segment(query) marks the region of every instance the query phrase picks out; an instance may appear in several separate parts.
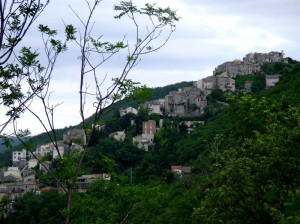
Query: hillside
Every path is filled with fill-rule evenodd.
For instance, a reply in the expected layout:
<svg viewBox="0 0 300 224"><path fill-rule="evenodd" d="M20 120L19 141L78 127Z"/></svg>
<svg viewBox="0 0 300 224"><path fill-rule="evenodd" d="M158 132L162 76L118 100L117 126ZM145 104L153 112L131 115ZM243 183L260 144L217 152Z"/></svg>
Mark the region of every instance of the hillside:
<svg viewBox="0 0 300 224"><path fill-rule="evenodd" d="M121 223L123 219L128 223L171 223L202 223L206 224L225 223L260 223L297 224L300 220L300 197L299 193L300 179L300 143L299 139L300 123L300 63L295 63L278 71L281 75L279 82L272 88L261 89L254 93L237 92L224 94L226 104L218 102L221 92L217 91L214 95L206 112L210 117L204 125L198 125L190 133L180 118L164 117L164 125L155 133L155 146L148 153L132 145L132 137L138 132L138 125L130 126L131 115L115 119L115 125L124 128L127 132L123 142L107 137L107 133L96 132L85 157L81 172L83 174L112 172L112 181L95 181L85 194L75 194L73 205L72 222L77 223ZM32 195L16 200L17 211L9 218L14 221L23 219L25 212L29 216L40 214L39 223L54 209L50 206L46 208L48 213L40 211L30 204L42 203L47 197L47 202L52 202L56 212L64 208L66 199L50 191L41 197ZM141 113L133 117L138 123L150 119L158 119L145 113ZM49 175L40 175L40 184L56 186ZM171 166L191 168L184 173L183 168L177 172L172 171ZM277 70L278 64L269 64L268 69ZM254 77L248 76L250 80Z"/></svg>
<svg viewBox="0 0 300 224"><path fill-rule="evenodd" d="M14 137L10 137L12 146L16 146L20 144L20 140L19 142L18 138ZM0 139L0 152L8 149L7 148L7 147L1 143L5 142L4 141L3 139Z"/></svg>
<svg viewBox="0 0 300 224"><path fill-rule="evenodd" d="M154 88L152 89L153 93L152 97L148 100L153 100L157 99L162 98L166 95L171 91L176 91L180 88L191 86L193 83L192 81L190 82L182 82L169 85L162 87ZM137 103L135 101L129 100L123 100L118 102L117 102L113 105L109 109L104 111L100 121L100 123L105 122L110 122L112 119L114 115L118 110L120 107L127 106L132 106L137 107ZM49 142L49 138L46 133L42 133L40 134L32 137L31 140L32 144L31 145L34 150L38 144L39 145L44 144ZM58 138L58 140L62 140L63 136L63 134L67 132L68 130L72 128L76 128L80 127L80 124L76 125L65 128L56 130L56 134ZM11 152L12 154L12 149L7 150L9 151L4 152L4 153L0 158L0 164L8 164L10 160ZM20 150L23 148L22 144L18 145L19 141L15 141L13 145L15 150ZM92 118L90 117L91 118L87 118L86 123L90 123ZM4 146L0 145L0 151L6 149Z"/></svg>

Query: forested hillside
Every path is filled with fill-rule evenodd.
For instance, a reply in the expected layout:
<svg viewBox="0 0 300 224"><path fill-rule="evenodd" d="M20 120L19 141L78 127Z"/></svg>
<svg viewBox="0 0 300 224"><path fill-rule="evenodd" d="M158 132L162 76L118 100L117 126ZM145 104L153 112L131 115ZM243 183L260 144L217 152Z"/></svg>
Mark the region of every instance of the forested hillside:
<svg viewBox="0 0 300 224"><path fill-rule="evenodd" d="M300 63L295 62L287 66L280 66L275 63L266 65L266 69L281 74L280 80L273 88L256 90L253 94L243 92L223 93L217 90L213 92L205 113L196 119L207 121L189 133L187 127L181 123L182 119L148 115L146 110L139 110L138 115L128 115L120 118L116 113L111 116L111 129L95 132L83 163L82 174L108 172L112 177L111 181L95 181L85 193L75 193L72 205L71 223L151 223L155 224L160 223L242 224L247 223L260 224L295 224L300 223L300 75ZM66 196L54 190L37 195L30 193L14 201L14 212L5 219L5 223L63 223L66 203ZM155 135L155 147L147 153L132 144L132 137L140 132L141 122L150 119L157 121L161 118L165 119L163 125ZM126 137L123 143L107 136L114 126L126 130ZM170 170L173 165L189 166L192 170L189 175L180 177ZM39 176L41 185L56 187L49 174ZM137 124L130 127L130 121L133 117ZM223 99L226 103L220 104L219 99ZM153 96L162 97L158 92Z"/></svg>
<svg viewBox="0 0 300 224"><path fill-rule="evenodd" d="M132 106L137 107L137 102L131 99L128 99L117 102L109 108L103 112L103 114L100 119L99 123L107 123L108 126L113 125L115 119L114 117L118 111L120 107L127 106ZM177 83L163 87L159 87L150 89L151 93L148 100L153 100L157 99L162 98L166 95L171 91L176 91L180 88L187 87L193 85L193 82L181 82ZM0 151L6 149L6 150L1 153L0 158L0 167L10 165L11 159L11 155L13 150L20 150L25 147L15 138L13 143L11 144L15 147L7 149L4 145L0 145ZM38 145L44 144L49 142L49 137L46 133L42 133L31 137L31 147L33 151ZM55 129L58 140L63 140L63 134L72 128L80 128L80 124L72 126L66 127L62 129ZM93 119L90 116L87 121ZM0 139L0 143L3 141Z"/></svg>

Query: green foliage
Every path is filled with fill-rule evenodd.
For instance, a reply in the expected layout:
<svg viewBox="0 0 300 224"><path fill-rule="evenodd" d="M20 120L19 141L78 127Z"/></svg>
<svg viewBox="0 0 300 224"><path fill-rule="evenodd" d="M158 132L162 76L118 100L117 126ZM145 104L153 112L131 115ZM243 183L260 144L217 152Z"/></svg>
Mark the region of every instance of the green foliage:
<svg viewBox="0 0 300 224"><path fill-rule="evenodd" d="M8 3L6 2L1 2L1 15L2 15L1 19L0 46L0 65L5 64L11 57L15 48L22 40L31 26L32 24L48 4L48 1L37 1L33 0L31 1L13 1Z"/></svg>
<svg viewBox="0 0 300 224"><path fill-rule="evenodd" d="M193 84L192 80L191 82L182 82L170 85L169 85L162 87L157 87L153 89L153 97L150 99L153 100L163 98L167 95L172 91L176 91L181 88L186 87L192 86Z"/></svg>
<svg viewBox="0 0 300 224"><path fill-rule="evenodd" d="M267 125L274 119L273 114L279 111L278 104L273 102L269 101L264 97L260 99L255 98L248 94L244 93L241 95L231 95L228 99L229 104L228 110L230 114L230 117L235 118L231 120L232 130L233 128L232 134L237 136L250 137L254 135L256 131L260 131L260 132L264 131Z"/></svg>
<svg viewBox="0 0 300 224"><path fill-rule="evenodd" d="M188 135L178 141L176 141L175 146L177 162L180 164L184 164L188 163L193 164L195 174L196 173L202 173L202 171L206 172L207 166L211 164L210 158L208 158L211 153L211 148L216 136L221 134L225 135L229 132L229 128L230 121L227 114L219 114L216 118L198 127ZM222 139L220 143L219 150L223 150L227 145L225 139Z"/></svg>
<svg viewBox="0 0 300 224"><path fill-rule="evenodd" d="M151 220L153 215L157 214L166 204L165 199L167 195L165 194L160 186L150 187L139 185L125 185L104 181L96 181L89 189L86 194L76 195L73 208L74 210L72 221L71 223L122 223L150 223L149 220Z"/></svg>
<svg viewBox="0 0 300 224"><path fill-rule="evenodd" d="M298 137L296 137L300 132L299 126L294 124L299 122L300 116L299 107L291 108L285 111L280 111L280 105L273 102L268 102L265 98L257 99L247 95L230 99L229 116L236 121L233 123L232 130L238 129L237 133L227 137L237 140L227 150L220 151L215 154L215 161L211 168L210 181L211 185L208 189L199 207L193 213L194 223L273 223L277 218L274 213L274 209L279 214L284 214L287 200L290 200L290 194L297 191L300 179L299 172L300 167L299 160L300 155L297 149L299 145ZM281 220L288 220L283 215Z"/></svg>
<svg viewBox="0 0 300 224"><path fill-rule="evenodd" d="M73 36L76 30L70 25L66 25L66 37L65 41L56 38L57 33L55 30L51 30L48 26L40 25L39 30L42 34L44 46L48 61L45 67L39 61L40 56L38 52L33 50L29 47L21 47L18 54L15 48L23 38L35 19L39 16L49 1L45 1L45 5L40 1L13 1L10 3L1 3L1 14L3 18L0 35L0 106L4 107L3 113L4 121L1 125L0 136L7 126L13 120L19 118L24 111L27 110L33 99L41 94L47 88L51 79L51 73L56 60L59 54L63 52L67 49L67 42L74 39ZM13 60L9 61L10 57Z"/></svg>
<svg viewBox="0 0 300 224"><path fill-rule="evenodd" d="M121 1L119 5L115 5L113 10L120 11L122 12L114 18L119 19L126 15L132 16L135 13L144 14L149 16L150 17L155 17L161 23L165 25L169 24L172 25L177 21L179 21L179 17L176 15L176 11L172 11L168 6L167 8L155 7L155 4L152 4L146 3L144 8L139 9L130 2Z"/></svg>
<svg viewBox="0 0 300 224"><path fill-rule="evenodd" d="M8 215L10 211L10 209L9 208L11 203L12 203L10 199L9 199L7 195L6 195L2 196L2 197L0 201L0 221L4 220L5 217L8 216Z"/></svg>
<svg viewBox="0 0 300 224"><path fill-rule="evenodd" d="M282 103L283 107L295 106L299 104L300 102L300 62L293 64L293 66L289 69L284 72L280 77L280 81L273 87L269 89L264 93L267 97L280 102Z"/></svg>
<svg viewBox="0 0 300 224"><path fill-rule="evenodd" d="M142 86L133 88L133 89L129 97L128 98L133 100L137 102L138 105L141 105L146 102L150 100L153 94L153 90L149 88L144 85Z"/></svg>
<svg viewBox="0 0 300 224"><path fill-rule="evenodd" d="M77 170L77 166L73 164L78 164L80 156L80 151L76 149L73 150L69 151L69 152L64 154L62 158L58 158L55 163L55 169L56 177L60 180L64 181L67 186L71 186L75 183L77 179L76 175L75 175Z"/></svg>
<svg viewBox="0 0 300 224"><path fill-rule="evenodd" d="M266 63L261 66L262 71L266 74L268 75L279 74L283 74L287 68L288 68L292 65L288 64L287 64L283 62L276 62L272 63Z"/></svg>
<svg viewBox="0 0 300 224"><path fill-rule="evenodd" d="M216 88L212 90L211 93L207 96L207 100L214 103L218 101L221 102L225 102L226 100L225 96L225 92L218 88Z"/></svg>
<svg viewBox="0 0 300 224"><path fill-rule="evenodd" d="M254 93L264 90L266 85L265 82L265 75L259 74L252 75L250 74L248 75L238 75L235 79L236 89L237 89L241 90L245 88L244 87L246 81L251 81L252 84L251 88L251 92Z"/></svg>
<svg viewBox="0 0 300 224"><path fill-rule="evenodd" d="M33 192L27 193L22 197L19 197L15 199L13 204L13 208L15 212L6 219L4 223L22 223L26 224L37 223L41 223L43 222L51 224L58 223L64 223L64 217L60 214L60 210L66 206L67 202L65 195L60 193L54 189L49 191L41 192L41 194L39 195Z"/></svg>
<svg viewBox="0 0 300 224"><path fill-rule="evenodd" d="M83 170L90 171L87 173L97 173L108 172L110 171L116 173L122 173L131 167L140 162L144 153L143 151L139 149L132 145L132 139L128 139L130 141L120 142L112 138L106 138L99 141L98 144L88 150L83 165ZM108 161L114 161L111 163L107 164Z"/></svg>
<svg viewBox="0 0 300 224"><path fill-rule="evenodd" d="M106 137L100 139L88 150L82 169L85 173L111 172L125 176L129 168L133 167L133 182L144 185L129 185L127 177L123 182L118 178L110 182L100 181L93 184L86 194L80 194L76 195L72 209L72 223L193 223L278 223L282 224L295 223L299 220L300 153L296 149L300 147L299 135L300 119L300 106L288 107L282 107L282 102L263 97L259 98L248 94L231 94L227 101L229 105L204 125L198 127L188 135L184 126L178 121L165 121L163 126L156 134L156 146L154 152L144 152L132 146L130 139L122 143ZM187 180L176 180L170 169L170 165L190 164L193 168L193 173ZM126 115L120 124L126 126L131 118L143 120L149 118L146 110L140 110L138 116L131 114ZM48 215L47 211L43 211L44 216Z"/></svg>

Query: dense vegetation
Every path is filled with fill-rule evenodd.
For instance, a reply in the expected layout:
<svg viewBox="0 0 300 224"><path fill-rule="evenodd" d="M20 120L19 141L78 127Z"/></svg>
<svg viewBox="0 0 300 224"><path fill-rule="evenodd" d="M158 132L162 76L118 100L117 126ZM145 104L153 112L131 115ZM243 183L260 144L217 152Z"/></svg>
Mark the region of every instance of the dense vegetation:
<svg viewBox="0 0 300 224"><path fill-rule="evenodd" d="M280 67L277 63L266 65L270 71L280 71L281 77L279 83L273 88L257 91L254 95L241 92L223 95L217 90L212 94L210 105L204 115L198 120L207 119L206 124L196 127L190 134L180 120L148 115L142 109L137 116L130 115L120 118L116 113L111 119L111 123L105 131L95 133L82 168L82 173L101 172L108 172L112 174L112 181L96 181L85 194L75 194L70 223L197 223L206 224L223 223L242 224L246 223L257 224L269 224L273 223L284 224L300 223L300 86L300 63ZM39 196L30 194L15 200L16 212L6 219L5 223L16 223L19 219L24 223L58 223L63 219L65 198L52 192L45 192ZM131 137L140 132L140 124L143 120L164 118L164 125L155 135L155 147L149 152L142 151L131 144ZM170 171L170 165L187 165L192 167L192 174L180 179ZM107 137L109 132L119 128L126 128L127 136L123 143ZM227 106L214 107L222 97L226 97ZM133 117L137 121L135 126L128 125ZM29 204L41 205L41 209ZM55 210L56 216L52 215Z"/></svg>
<svg viewBox="0 0 300 224"><path fill-rule="evenodd" d="M254 93L258 92L264 89L265 87L265 76L262 74L256 74L254 75L241 75L237 76L235 80L236 88L237 89L239 90L243 89L246 81L251 81L252 85L251 88L251 92Z"/></svg>

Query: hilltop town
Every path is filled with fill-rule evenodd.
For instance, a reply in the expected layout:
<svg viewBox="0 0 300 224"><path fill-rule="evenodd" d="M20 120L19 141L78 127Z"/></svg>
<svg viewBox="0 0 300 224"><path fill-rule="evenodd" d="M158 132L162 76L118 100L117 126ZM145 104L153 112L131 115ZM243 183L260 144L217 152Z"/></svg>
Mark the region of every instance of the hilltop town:
<svg viewBox="0 0 300 224"><path fill-rule="evenodd" d="M272 52L266 53L249 53L241 60L236 60L224 63L216 67L212 75L197 81L192 86L179 89L171 92L163 98L147 102L142 106L147 110L149 114L165 115L171 117L196 117L202 114L207 104L207 97L213 90L217 88L223 91L236 91L235 78L240 75L257 74L261 72L261 66L267 62L281 62L288 63L288 59L284 57L284 52ZM0 169L0 178L3 183L0 186L0 199L3 195L7 195L12 199L29 191L41 191L46 189L39 186L35 173L37 169L41 172L46 172L52 169L53 163L57 157L75 149L82 150L82 145L86 144L86 136L82 130L72 129L65 133L63 140L56 143L57 145L51 143L40 145L31 153L27 152L24 148L22 151L14 151L12 154L12 166ZM132 137L132 144L145 151L151 150L155 144L154 140L155 134L163 124L162 118L158 123L154 120L143 121L142 126L141 134ZM77 189L80 191L85 191L94 178L110 180L110 175L106 173L97 173L95 174L82 175L77 178ZM119 108L120 117L130 114L137 115L139 111L135 108L128 106ZM181 122L187 127L189 133L195 127L204 123L203 121L195 120L186 120ZM119 141L124 141L126 134L125 129L111 132L109 136ZM279 80L279 75L271 75L265 74L266 82L266 87L274 86ZM181 166L172 166L170 169L174 172L182 174L183 170L187 173L190 172L190 168ZM244 91L251 91L251 82L246 82ZM104 129L105 125L97 127L100 130ZM135 125L135 120L131 119L131 125Z"/></svg>
<svg viewBox="0 0 300 224"><path fill-rule="evenodd" d="M288 58L284 58L284 53L272 51L268 53L250 53L245 56L242 61L240 60L236 60L223 63L215 68L213 75L202 79L195 82L193 86L180 89L177 91L172 91L162 99L157 100L147 103L148 107L149 113L154 113L161 114L163 109L169 116L196 116L202 113L207 103L206 97L212 92L212 90L217 88L223 91L236 91L235 78L240 75L257 74L261 72L261 67L264 63L277 62L281 62L288 63ZM266 83L266 87L274 86L279 80L279 75L273 74L265 74ZM246 82L243 90L250 92L251 90L251 82Z"/></svg>

